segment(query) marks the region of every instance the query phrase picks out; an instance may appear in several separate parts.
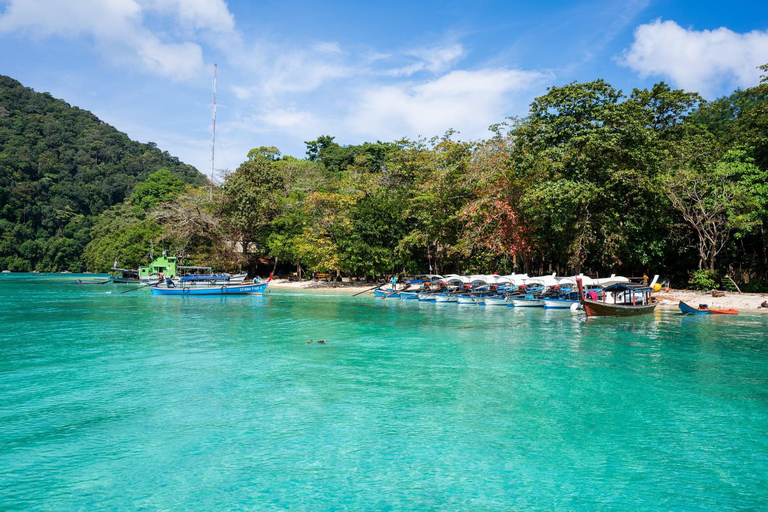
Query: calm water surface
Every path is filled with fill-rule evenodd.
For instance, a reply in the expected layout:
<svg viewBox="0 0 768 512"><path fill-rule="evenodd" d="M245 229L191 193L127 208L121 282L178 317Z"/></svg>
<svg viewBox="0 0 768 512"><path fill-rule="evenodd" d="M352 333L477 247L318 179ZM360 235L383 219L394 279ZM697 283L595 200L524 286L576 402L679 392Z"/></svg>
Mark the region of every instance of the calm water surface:
<svg viewBox="0 0 768 512"><path fill-rule="evenodd" d="M0 275L0 510L35 509L409 509L494 510L511 509L717 510L768 509L768 316L684 317L670 310L639 319L584 319L566 312L429 304L315 293L272 292L263 297L194 298L152 297L146 289L123 294L131 285L74 286L74 277ZM311 338L329 340L326 345L304 343Z"/></svg>

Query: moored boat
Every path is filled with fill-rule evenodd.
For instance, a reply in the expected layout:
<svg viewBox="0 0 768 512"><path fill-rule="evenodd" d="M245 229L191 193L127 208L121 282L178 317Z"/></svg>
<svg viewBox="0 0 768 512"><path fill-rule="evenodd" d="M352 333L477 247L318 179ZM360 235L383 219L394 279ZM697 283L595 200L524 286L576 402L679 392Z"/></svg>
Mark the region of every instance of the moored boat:
<svg viewBox="0 0 768 512"><path fill-rule="evenodd" d="M694 307L687 304L682 301L679 302L679 307L683 314L720 314L737 315L739 310L731 309L714 309L710 308L705 304L700 304L698 308L694 308Z"/></svg>
<svg viewBox="0 0 768 512"><path fill-rule="evenodd" d="M526 307L544 307L544 300L537 298L531 294L530 296L522 297L511 298L508 304L517 308Z"/></svg>
<svg viewBox="0 0 768 512"><path fill-rule="evenodd" d="M75 282L78 285L101 285L106 284L111 282L111 281L110 277L106 279L76 279Z"/></svg>
<svg viewBox="0 0 768 512"><path fill-rule="evenodd" d="M580 304L578 299L551 298L546 298L548 299L543 299L545 309L570 309L573 304Z"/></svg>
<svg viewBox="0 0 768 512"><path fill-rule="evenodd" d="M188 296L213 296L217 295L221 296L230 295L262 295L268 286L269 280L265 282L256 282L231 285L193 286L151 286L152 294L159 295Z"/></svg>
<svg viewBox="0 0 768 512"><path fill-rule="evenodd" d="M652 290L647 286L618 283L604 287L603 302L585 298L581 277L576 279L580 301L588 317L601 316L634 316L652 313L658 304L650 299ZM606 301L609 294L614 298L612 303Z"/></svg>
<svg viewBox="0 0 768 512"><path fill-rule="evenodd" d="M380 288L376 288L374 291L374 296L377 298L400 298L399 292L390 289Z"/></svg>
<svg viewBox="0 0 768 512"><path fill-rule="evenodd" d="M120 284L136 284L140 283L139 275L139 271L136 269L126 269L114 267L110 271L120 274L115 275L110 278L113 283Z"/></svg>
<svg viewBox="0 0 768 512"><path fill-rule="evenodd" d="M501 306L505 307L508 305L506 296L496 295L498 296L488 296L484 298L486 306Z"/></svg>

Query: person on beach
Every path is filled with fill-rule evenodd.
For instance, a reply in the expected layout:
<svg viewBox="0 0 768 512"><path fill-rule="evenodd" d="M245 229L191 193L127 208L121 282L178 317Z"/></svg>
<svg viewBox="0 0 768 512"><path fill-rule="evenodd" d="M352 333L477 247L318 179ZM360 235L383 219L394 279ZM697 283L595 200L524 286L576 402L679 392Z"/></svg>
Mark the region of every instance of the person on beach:
<svg viewBox="0 0 768 512"><path fill-rule="evenodd" d="M394 290L395 292L398 279L396 276L394 276L390 279L391 284L391 288L393 292Z"/></svg>

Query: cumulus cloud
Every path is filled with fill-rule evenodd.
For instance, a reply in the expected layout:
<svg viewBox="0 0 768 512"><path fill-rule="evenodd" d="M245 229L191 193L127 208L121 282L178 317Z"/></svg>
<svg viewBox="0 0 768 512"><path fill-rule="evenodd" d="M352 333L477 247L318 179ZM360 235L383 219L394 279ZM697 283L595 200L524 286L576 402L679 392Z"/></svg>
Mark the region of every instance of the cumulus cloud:
<svg viewBox="0 0 768 512"><path fill-rule="evenodd" d="M147 0L11 0L0 18L0 34L16 32L35 38L55 36L65 37L90 36L95 42L97 51L113 62L129 62L159 75L176 80L185 80L199 75L203 68L202 46L193 41L169 41L168 34L157 34L146 27L146 17L153 14L170 15L175 23L195 29L207 29L217 31L231 31L234 27L234 20L222 0L159 0L151 2Z"/></svg>
<svg viewBox="0 0 768 512"><path fill-rule="evenodd" d="M759 81L760 72L756 67L768 61L768 31L756 31L740 34L723 27L715 30L701 30L685 29L673 21L657 21L639 26L634 33L635 40L629 49L625 51L620 62L643 76L660 76L670 80L675 85L691 91L696 91L707 97L730 92L733 87L751 87Z"/></svg>
<svg viewBox="0 0 768 512"><path fill-rule="evenodd" d="M442 133L451 128L459 130L464 138L478 138L486 136L489 125L500 120L521 106L517 103L522 95L541 85L552 77L548 74L532 71L501 69L483 69L474 71L457 70L450 72L433 81L376 87L363 92L346 123L350 130L361 135L392 139L402 136L434 135Z"/></svg>
<svg viewBox="0 0 768 512"><path fill-rule="evenodd" d="M291 48L274 44L268 41L261 40L241 51L231 51L230 61L248 77L248 84L235 84L231 88L239 99L243 100L255 97L266 98L311 92L334 80L351 76L360 73L360 68L351 61L349 55L335 42L320 42L300 48Z"/></svg>

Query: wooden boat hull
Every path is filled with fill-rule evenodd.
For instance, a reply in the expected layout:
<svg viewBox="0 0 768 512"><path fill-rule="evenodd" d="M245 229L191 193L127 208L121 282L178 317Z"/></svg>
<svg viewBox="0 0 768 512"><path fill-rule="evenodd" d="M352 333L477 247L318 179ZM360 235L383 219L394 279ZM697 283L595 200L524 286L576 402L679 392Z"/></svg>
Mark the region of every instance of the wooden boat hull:
<svg viewBox="0 0 768 512"><path fill-rule="evenodd" d="M628 304L630 303L612 303L602 302L586 298L584 292L582 280L579 278L576 279L581 304L587 316L587 317L604 316L619 316L623 317L636 316L653 313L658 304L655 302ZM612 286L617 287L621 286L621 291L632 292L633 302L639 290L643 292L646 290L638 287L633 288L628 285L617 285ZM606 292L612 287L609 287L603 290Z"/></svg>
<svg viewBox="0 0 768 512"><path fill-rule="evenodd" d="M201 287L202 286L188 287L175 287L171 288L158 286L151 287L152 294L157 295L188 296L205 296L246 295L262 295L268 286L268 282L262 282L260 283L247 283L236 285L229 285Z"/></svg>
<svg viewBox="0 0 768 512"><path fill-rule="evenodd" d="M656 303L641 305L617 304L610 304L582 298L581 303L588 317L601 316L620 316L624 317L631 316L636 316L653 313L657 305Z"/></svg>

